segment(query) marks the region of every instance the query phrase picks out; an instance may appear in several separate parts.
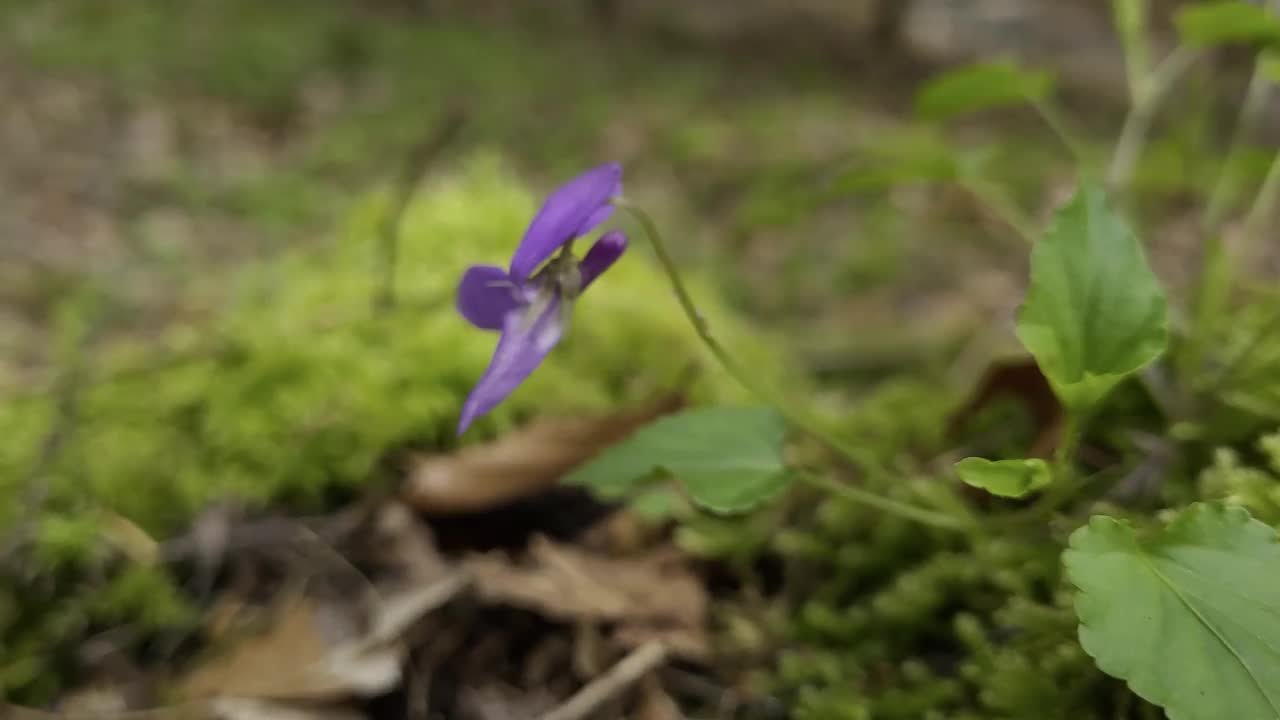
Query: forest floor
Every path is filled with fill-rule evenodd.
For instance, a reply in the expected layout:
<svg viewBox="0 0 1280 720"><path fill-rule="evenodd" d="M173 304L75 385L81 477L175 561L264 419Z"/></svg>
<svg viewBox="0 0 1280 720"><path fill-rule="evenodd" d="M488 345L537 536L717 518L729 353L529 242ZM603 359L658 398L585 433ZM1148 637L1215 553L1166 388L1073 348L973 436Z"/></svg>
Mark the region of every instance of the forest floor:
<svg viewBox="0 0 1280 720"><path fill-rule="evenodd" d="M915 373L964 396L996 357L1013 348L1012 319L1025 283L1028 241L991 204L955 187L897 181L896 167L929 168L953 146L986 149L983 167L998 195L1031 219L1045 219L1074 183L1073 159L1029 111L946 126L913 118L912 91L924 74L906 60L859 68L601 30L584 18L523 25L426 14L388 3L222 1L181 3L10 0L0 13L0 393L57 392L64 341L55 330L66 300L89 288L111 309L92 343L154 338L174 328L201 328L230 297L239 274L289 253L324 251L368 191L449 175L477 156L497 155L528 187L545 189L600 161L619 160L626 169L627 195L660 220L683 264L707 271L739 314L783 338L786 349L840 407L880 380ZM357 501L318 518L242 517L215 505L185 534L135 551L180 565L208 609L206 636L215 638L265 595L275 600L266 631L176 681L187 698L229 693L240 699L180 717L306 719L430 717L442 707L471 720L622 718L677 720L682 707L715 708L715 717L787 717L746 667L705 672L716 593L743 591L742 573L769 587L771 570L700 563L646 525L580 496L550 493L481 521L422 523L397 501ZM1185 286L1194 234L1177 208L1205 175L1185 147L1207 142L1190 119L1154 144L1138 178L1169 214L1152 247L1157 270L1176 291ZM145 706L171 677L154 669L155 658L189 657L185 647L146 648L154 665L92 661L94 682L60 705L92 716ZM486 457L560 468L566 457L530 459L538 424L476 454L445 455L449 472L476 472ZM568 459L580 460L616 434L672 409L662 404L600 422ZM84 640L80 658L129 643L106 631ZM538 533L522 556L456 552L504 547ZM325 657L328 665L278 672L300 656ZM230 579L207 568L209 546L234 571ZM419 149L436 142L427 168L418 167ZM1110 120L1099 112L1086 133Z"/></svg>

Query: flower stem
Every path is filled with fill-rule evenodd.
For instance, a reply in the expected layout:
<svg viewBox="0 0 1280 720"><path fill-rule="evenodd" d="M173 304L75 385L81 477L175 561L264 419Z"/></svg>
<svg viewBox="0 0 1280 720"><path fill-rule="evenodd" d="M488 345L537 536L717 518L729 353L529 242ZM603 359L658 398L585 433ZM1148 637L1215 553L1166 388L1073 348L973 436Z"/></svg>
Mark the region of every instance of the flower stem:
<svg viewBox="0 0 1280 720"><path fill-rule="evenodd" d="M1073 464L1073 460L1081 438L1085 419L1080 411L1068 409L1061 437L1053 459L1053 484L1037 499L1033 505L1021 514L1014 516L1013 521L1048 517L1053 511L1074 497L1082 487L1082 481L1077 478Z"/></svg>
<svg viewBox="0 0 1280 720"><path fill-rule="evenodd" d="M797 478L810 485L835 495L879 509L888 513L936 528L965 531L973 529L969 523L960 518L888 498L852 485L842 483L824 476L810 473L799 473Z"/></svg>
<svg viewBox="0 0 1280 720"><path fill-rule="evenodd" d="M1055 474L1063 479L1072 473L1072 462L1081 438L1083 419L1080 412L1076 410L1069 410L1065 420L1062 437L1054 456Z"/></svg>
<svg viewBox="0 0 1280 720"><path fill-rule="evenodd" d="M1241 258L1248 263L1251 247L1260 233L1264 221L1274 213L1280 194L1280 151L1274 157L1269 167L1262 184L1245 218L1238 251Z"/></svg>
<svg viewBox="0 0 1280 720"><path fill-rule="evenodd" d="M865 450L851 445L817 419L796 408L780 394L748 373L713 335L705 318L698 310L682 279L675 263L668 252L655 223L644 211L620 198L614 198L614 205L628 212L641 226L650 243L682 309L703 343L726 372L751 393L776 408L789 423L836 449L869 476L884 476L888 471ZM960 519L890 499L865 490L808 474L803 474L808 482L853 500L874 506L886 512L929 525L954 529L969 529L969 523Z"/></svg>
<svg viewBox="0 0 1280 720"><path fill-rule="evenodd" d="M1032 107L1048 128L1056 137L1076 162L1083 165L1087 160L1085 149L1083 144L1068 127L1067 123L1058 109L1056 105L1047 100L1032 101Z"/></svg>
<svg viewBox="0 0 1280 720"><path fill-rule="evenodd" d="M1124 122L1108 173L1108 185L1118 191L1125 192L1131 182L1138 160L1145 145L1156 112L1176 81L1189 69L1200 56L1200 52L1185 46L1176 49L1159 64L1150 75L1137 84L1134 90L1131 108Z"/></svg>
<svg viewBox="0 0 1280 720"><path fill-rule="evenodd" d="M1259 58L1256 63L1248 85L1242 108L1232 131L1225 158L1214 183L1203 219L1203 229L1207 234L1217 230L1224 216L1235 185L1232 172L1239 161L1245 138L1251 133L1263 116L1271 84Z"/></svg>
<svg viewBox="0 0 1280 720"><path fill-rule="evenodd" d="M957 185L971 195L981 206L1014 231L1016 235L1028 244L1034 244L1038 233L1034 222L1029 218L997 188L975 175L962 175L957 178Z"/></svg>

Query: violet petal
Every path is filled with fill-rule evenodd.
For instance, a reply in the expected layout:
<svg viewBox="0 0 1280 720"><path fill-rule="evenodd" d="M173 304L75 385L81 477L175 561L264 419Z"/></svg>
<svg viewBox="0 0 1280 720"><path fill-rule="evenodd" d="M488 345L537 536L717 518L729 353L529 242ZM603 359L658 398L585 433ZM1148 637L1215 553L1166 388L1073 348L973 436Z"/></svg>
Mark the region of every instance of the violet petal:
<svg viewBox="0 0 1280 720"><path fill-rule="evenodd" d="M539 365L560 340L564 331L560 299L554 296L544 307L536 318L529 317L532 307L511 312L505 318L500 338L489 366L463 405L457 433L462 434L474 420L486 414L508 397Z"/></svg>
<svg viewBox="0 0 1280 720"><path fill-rule="evenodd" d="M488 265L473 265L466 270L459 284L456 305L460 314L478 328L489 330L501 330L506 316L520 306L512 283L506 272L500 267Z"/></svg>
<svg viewBox="0 0 1280 720"><path fill-rule="evenodd" d="M571 180L550 195L530 224L512 259L509 274L517 282L524 281L565 243L590 232L607 219L614 210L610 199L621 194L621 166L616 163L609 163L588 171Z"/></svg>
<svg viewBox="0 0 1280 720"><path fill-rule="evenodd" d="M581 290L585 290L588 286L620 258L627 248L628 242L626 236L620 231L608 231L596 241L580 262L581 282Z"/></svg>

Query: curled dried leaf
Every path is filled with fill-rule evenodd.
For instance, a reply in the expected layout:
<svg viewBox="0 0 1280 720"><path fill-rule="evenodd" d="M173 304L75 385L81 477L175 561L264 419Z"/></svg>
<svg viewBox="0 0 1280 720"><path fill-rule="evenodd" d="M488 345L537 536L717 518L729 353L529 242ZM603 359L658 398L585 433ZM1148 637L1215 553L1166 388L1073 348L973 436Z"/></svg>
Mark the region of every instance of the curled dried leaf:
<svg viewBox="0 0 1280 720"><path fill-rule="evenodd" d="M401 494L406 503L423 512L441 515L480 512L535 495L553 486L568 472L603 449L620 441L636 430L661 416L678 410L684 403L679 395L670 395L633 411L598 417L541 419L486 444L468 447L443 455L420 455L411 459L409 473Z"/></svg>
<svg viewBox="0 0 1280 720"><path fill-rule="evenodd" d="M671 548L659 548L639 555L622 557L605 556L541 538L531 544L528 557L521 563L496 553L469 557L463 563L479 596L485 601L530 609L557 621L611 623L615 626L613 638L631 647L658 638L678 653L695 659L707 655L706 623L707 597L702 583L679 553Z"/></svg>

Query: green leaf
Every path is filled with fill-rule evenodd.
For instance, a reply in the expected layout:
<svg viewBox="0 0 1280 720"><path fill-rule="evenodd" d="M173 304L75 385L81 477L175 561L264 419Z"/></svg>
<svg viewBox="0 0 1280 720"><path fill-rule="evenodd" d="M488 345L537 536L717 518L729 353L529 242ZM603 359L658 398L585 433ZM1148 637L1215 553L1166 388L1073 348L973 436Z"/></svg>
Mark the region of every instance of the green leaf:
<svg viewBox="0 0 1280 720"><path fill-rule="evenodd" d="M876 138L874 143L859 150L855 161L835 177L830 188L830 195L837 196L845 194L883 191L901 185L917 183L931 183L952 180L958 172L956 153L938 128L924 125L915 125L907 129L898 129Z"/></svg>
<svg viewBox="0 0 1280 720"><path fill-rule="evenodd" d="M1140 539L1130 527L1112 518L1099 515L1072 534L1064 559L1069 577L1080 590L1076 600L1080 643L1104 672L1127 681L1134 693L1165 708L1172 720L1273 720L1280 716L1280 545L1272 528L1251 518L1244 508L1199 504L1191 506L1163 531L1148 539Z"/></svg>
<svg viewBox="0 0 1280 720"><path fill-rule="evenodd" d="M1109 209L1103 189L1088 181L1082 183L1072 200L1057 211L1044 237L1038 242L1032 252L1030 288L1017 320L1017 337L1032 354L1061 399L1070 408L1077 410L1093 405L1126 376L1144 367L1165 351L1168 335L1165 296L1147 262L1140 242L1120 218Z"/></svg>
<svg viewBox="0 0 1280 720"><path fill-rule="evenodd" d="M1203 47L1237 43L1267 45L1280 44L1280 20L1263 6L1236 0L1197 4L1182 9L1176 16L1176 24L1183 41L1191 45Z"/></svg>
<svg viewBox="0 0 1280 720"><path fill-rule="evenodd" d="M1053 88L1053 76L1050 72L1025 70L1010 61L997 61L971 65L942 73L928 82L917 94L915 101L916 112L922 117L931 120L943 120L983 110L1041 100L1049 95Z"/></svg>
<svg viewBox="0 0 1280 720"><path fill-rule="evenodd" d="M970 456L958 462L954 466L962 481L971 486L983 489L990 493L1001 497L1020 498L1049 484L1051 480L1050 467L1041 459L1015 459L995 461Z"/></svg>
<svg viewBox="0 0 1280 720"><path fill-rule="evenodd" d="M712 511L726 513L747 511L772 497L786 487L790 480L783 458L785 425L780 415L770 408L742 407L710 407L691 410L666 417L642 429L623 442L606 450L570 475L567 482L588 487L607 497L617 497L628 494L642 482L659 473L670 474L680 481L694 502Z"/></svg>

